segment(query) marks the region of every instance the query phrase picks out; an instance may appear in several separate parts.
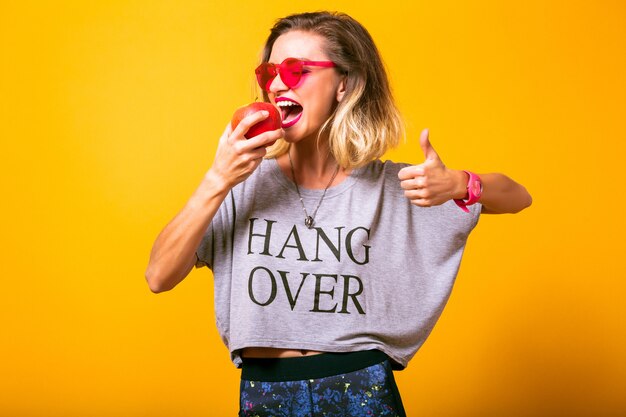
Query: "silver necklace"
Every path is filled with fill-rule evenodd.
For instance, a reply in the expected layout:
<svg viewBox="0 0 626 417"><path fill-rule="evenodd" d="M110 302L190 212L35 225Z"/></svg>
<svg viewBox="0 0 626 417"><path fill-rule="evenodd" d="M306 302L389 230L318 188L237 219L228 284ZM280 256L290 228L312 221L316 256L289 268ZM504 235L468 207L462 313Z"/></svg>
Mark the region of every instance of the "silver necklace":
<svg viewBox="0 0 626 417"><path fill-rule="evenodd" d="M337 166L329 182L325 188L323 193L311 217L308 213L304 204L302 195L301 195L296 178L293 164L289 148L288 153L292 176L295 186L297 192L302 206L303 211L305 215L305 219L304 223L309 230L313 227L316 214L321 205L327 191L330 186L338 173L339 169L339 163Z"/></svg>

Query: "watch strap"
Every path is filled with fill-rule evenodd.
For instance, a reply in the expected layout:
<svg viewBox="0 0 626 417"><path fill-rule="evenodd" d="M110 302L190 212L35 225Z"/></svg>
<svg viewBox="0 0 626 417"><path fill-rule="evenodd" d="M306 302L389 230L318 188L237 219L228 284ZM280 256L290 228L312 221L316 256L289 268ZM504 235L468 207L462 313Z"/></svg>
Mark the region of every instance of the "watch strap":
<svg viewBox="0 0 626 417"><path fill-rule="evenodd" d="M463 170L469 176L467 188L467 193L468 197L465 199L454 199L455 203L464 211L469 213L469 209L466 207L474 204L479 201L482 194L482 181L478 175L469 171Z"/></svg>

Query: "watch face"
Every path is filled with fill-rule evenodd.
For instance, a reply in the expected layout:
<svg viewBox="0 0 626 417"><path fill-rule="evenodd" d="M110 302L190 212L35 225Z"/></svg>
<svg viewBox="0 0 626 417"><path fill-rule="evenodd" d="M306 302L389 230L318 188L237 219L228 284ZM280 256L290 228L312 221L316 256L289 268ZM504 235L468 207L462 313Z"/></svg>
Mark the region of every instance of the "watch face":
<svg viewBox="0 0 626 417"><path fill-rule="evenodd" d="M469 186L470 190L470 194L471 194L475 195L478 199L481 195L482 193L482 183L478 180L474 181L473 180Z"/></svg>

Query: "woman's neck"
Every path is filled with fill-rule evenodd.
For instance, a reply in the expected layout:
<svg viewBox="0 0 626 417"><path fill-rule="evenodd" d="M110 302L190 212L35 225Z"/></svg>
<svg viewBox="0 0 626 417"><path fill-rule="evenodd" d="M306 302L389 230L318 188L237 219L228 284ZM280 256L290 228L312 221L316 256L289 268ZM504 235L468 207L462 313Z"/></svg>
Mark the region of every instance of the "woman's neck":
<svg viewBox="0 0 626 417"><path fill-rule="evenodd" d="M288 151L293 163L298 178L305 178L310 176L317 177L324 177L325 175L334 171L337 165L336 161L329 151L327 144L318 144L312 141L308 143L303 143L291 144Z"/></svg>
<svg viewBox="0 0 626 417"><path fill-rule="evenodd" d="M303 141L296 144L291 144L288 153L278 158L279 165L285 174L293 181L305 188L314 189L324 189L327 187L338 184L350 174L339 167L337 162L330 152L327 143L321 143L318 145L317 141ZM330 183L332 177L335 176L334 180Z"/></svg>

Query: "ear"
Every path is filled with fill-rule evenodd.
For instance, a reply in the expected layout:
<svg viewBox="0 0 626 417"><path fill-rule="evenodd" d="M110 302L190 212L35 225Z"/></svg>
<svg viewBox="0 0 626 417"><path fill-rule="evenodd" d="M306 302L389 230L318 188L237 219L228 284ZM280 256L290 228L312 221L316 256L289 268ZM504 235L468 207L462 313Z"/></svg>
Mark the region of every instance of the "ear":
<svg viewBox="0 0 626 417"><path fill-rule="evenodd" d="M346 92L347 77L345 76L344 76L338 85L336 94L336 98L337 102L341 102Z"/></svg>

